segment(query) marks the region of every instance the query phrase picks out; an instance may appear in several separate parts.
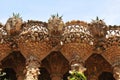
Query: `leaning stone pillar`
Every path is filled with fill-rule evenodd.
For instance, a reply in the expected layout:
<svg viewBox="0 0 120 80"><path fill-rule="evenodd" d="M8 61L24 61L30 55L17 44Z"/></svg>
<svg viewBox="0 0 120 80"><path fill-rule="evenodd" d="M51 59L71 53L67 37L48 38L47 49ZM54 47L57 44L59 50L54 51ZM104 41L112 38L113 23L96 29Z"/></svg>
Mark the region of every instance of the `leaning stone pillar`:
<svg viewBox="0 0 120 80"><path fill-rule="evenodd" d="M25 73L26 71L25 79L23 80L38 80L38 75L40 74L39 69L40 65L36 58L33 56L31 56L27 59L26 64L26 69Z"/></svg>
<svg viewBox="0 0 120 80"><path fill-rule="evenodd" d="M85 78L84 73L86 70L86 69L83 64L84 64L84 60L83 62L82 59L78 56L80 55L75 55L75 57L71 60L70 64L71 66L71 70L68 72L72 75L68 77L68 80L77 79L81 77L76 76L79 74L82 78L86 80L86 76ZM81 78L80 80L82 80Z"/></svg>
<svg viewBox="0 0 120 80"><path fill-rule="evenodd" d="M71 71L77 71L83 73L87 70L86 69L84 66L84 62L80 59L79 55L74 55L76 56L72 59L70 63L71 67Z"/></svg>
<svg viewBox="0 0 120 80"><path fill-rule="evenodd" d="M116 80L120 80L120 64L115 66L114 65L113 74L113 75Z"/></svg>

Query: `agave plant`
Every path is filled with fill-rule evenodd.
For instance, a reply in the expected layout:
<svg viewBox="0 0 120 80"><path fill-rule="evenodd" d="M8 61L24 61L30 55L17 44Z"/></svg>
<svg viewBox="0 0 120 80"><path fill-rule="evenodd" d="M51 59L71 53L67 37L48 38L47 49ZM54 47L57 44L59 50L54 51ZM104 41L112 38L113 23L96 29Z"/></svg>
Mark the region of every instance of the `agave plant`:
<svg viewBox="0 0 120 80"><path fill-rule="evenodd" d="M16 13L13 13L13 17L18 18L23 18L19 16L21 15L18 13L14 14Z"/></svg>
<svg viewBox="0 0 120 80"><path fill-rule="evenodd" d="M48 29L50 33L50 34L55 35L59 34L57 33L61 34L62 33L63 25L64 27L64 22L62 20L62 16L59 16L58 14L56 15L52 15L50 19L48 21Z"/></svg>
<svg viewBox="0 0 120 80"><path fill-rule="evenodd" d="M5 27L7 31L8 35L12 35L18 33L19 33L19 32L21 28L22 22L22 18L21 18L19 13L17 14L13 13L13 16L8 19L6 23Z"/></svg>
<svg viewBox="0 0 120 80"><path fill-rule="evenodd" d="M96 24L101 24L106 25L104 21L104 19L99 19L98 15L94 21L93 18L91 23Z"/></svg>

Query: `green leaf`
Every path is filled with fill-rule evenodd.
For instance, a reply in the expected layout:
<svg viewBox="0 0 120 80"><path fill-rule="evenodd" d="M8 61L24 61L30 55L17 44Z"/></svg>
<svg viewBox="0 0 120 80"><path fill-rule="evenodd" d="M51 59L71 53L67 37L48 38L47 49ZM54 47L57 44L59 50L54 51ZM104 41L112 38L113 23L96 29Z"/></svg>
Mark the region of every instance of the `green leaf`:
<svg viewBox="0 0 120 80"><path fill-rule="evenodd" d="M84 74L77 71L73 71L69 77L67 78L70 80L87 80L87 79Z"/></svg>

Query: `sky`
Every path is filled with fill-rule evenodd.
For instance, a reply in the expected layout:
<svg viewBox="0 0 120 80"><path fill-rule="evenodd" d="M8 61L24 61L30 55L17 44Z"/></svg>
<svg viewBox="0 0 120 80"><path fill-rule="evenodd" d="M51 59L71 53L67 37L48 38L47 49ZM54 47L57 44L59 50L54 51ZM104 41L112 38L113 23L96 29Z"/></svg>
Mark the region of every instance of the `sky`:
<svg viewBox="0 0 120 80"><path fill-rule="evenodd" d="M63 21L65 22L73 20L81 20L89 23L90 21L91 23L92 19L96 19L97 16L105 21L107 25L120 25L120 0L0 0L0 23L1 21L4 25L5 24L8 18L12 16L13 13L19 13L24 21L31 20L36 20L43 21L47 22L51 15L57 14L57 13L61 16L63 16Z"/></svg>

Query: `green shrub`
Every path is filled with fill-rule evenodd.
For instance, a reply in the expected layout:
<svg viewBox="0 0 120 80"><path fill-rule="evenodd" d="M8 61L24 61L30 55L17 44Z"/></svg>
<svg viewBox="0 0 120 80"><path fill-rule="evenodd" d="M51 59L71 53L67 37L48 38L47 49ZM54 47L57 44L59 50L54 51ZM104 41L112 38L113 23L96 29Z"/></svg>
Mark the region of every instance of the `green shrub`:
<svg viewBox="0 0 120 80"><path fill-rule="evenodd" d="M87 80L87 79L84 74L77 71L70 71L70 75L71 74L68 78L68 80Z"/></svg>

